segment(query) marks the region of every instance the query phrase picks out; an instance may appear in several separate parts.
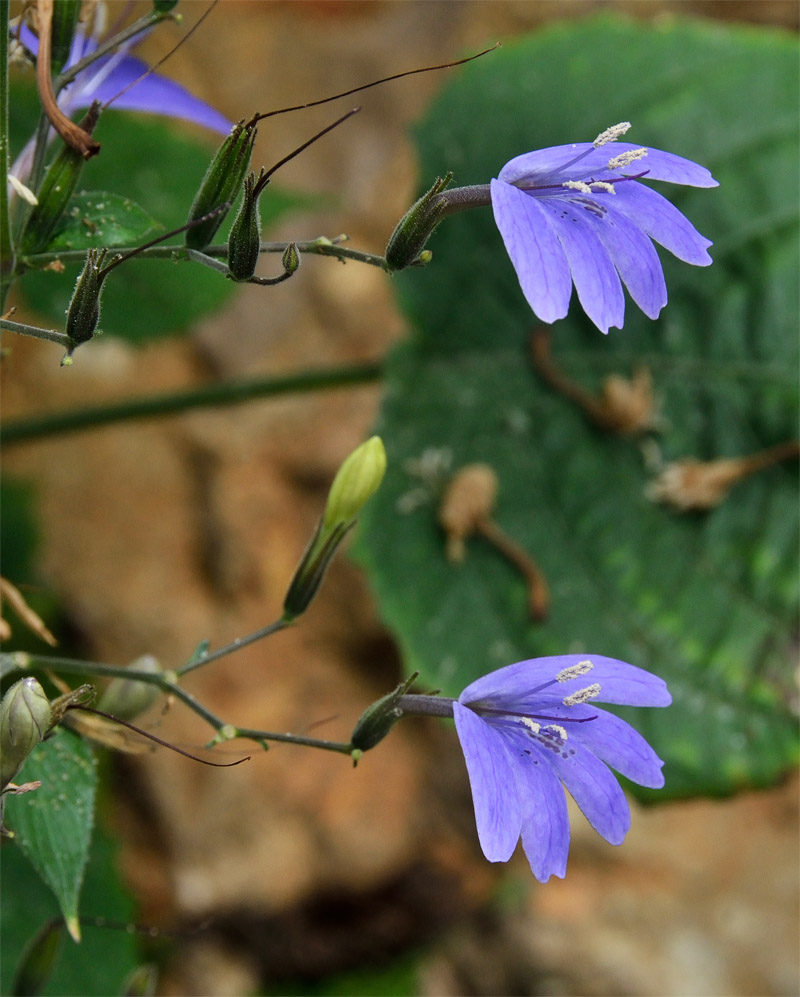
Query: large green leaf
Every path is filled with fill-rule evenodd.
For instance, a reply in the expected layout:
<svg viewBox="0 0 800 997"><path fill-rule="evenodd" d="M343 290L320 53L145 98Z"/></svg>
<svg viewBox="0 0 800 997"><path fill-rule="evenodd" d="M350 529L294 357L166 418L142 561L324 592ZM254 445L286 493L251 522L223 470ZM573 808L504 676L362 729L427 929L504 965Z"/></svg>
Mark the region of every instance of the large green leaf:
<svg viewBox="0 0 800 997"><path fill-rule="evenodd" d="M91 859L88 865L82 895L84 919L81 943L77 946L67 937L62 923L60 953L40 993L56 997L117 994L121 991L122 981L138 963L136 937L124 928L134 919L133 902L121 883L116 864L117 846L99 829L93 838ZM32 941L48 922L58 917L58 907L53 895L13 841L6 841L0 849L0 865L3 897L0 907L0 994L11 994L29 956ZM92 923L92 919L102 919L102 927Z"/></svg>
<svg viewBox="0 0 800 997"><path fill-rule="evenodd" d="M158 223L140 207L128 198L104 191L82 191L72 197L61 224L47 249L48 252L89 248L99 246L135 246L158 227Z"/></svg>
<svg viewBox="0 0 800 997"><path fill-rule="evenodd" d="M78 902L94 824L94 802L97 780L96 763L89 743L58 727L54 734L31 753L17 777L18 784L41 781L40 788L21 795L6 797L6 824L15 834L16 842L55 895L71 935L79 938Z"/></svg>
<svg viewBox="0 0 800 997"><path fill-rule="evenodd" d="M666 678L675 699L671 709L625 712L667 761L667 796L725 792L775 781L797 758L796 724L786 705L792 685L789 648L796 620L798 527L795 467L775 467L738 485L725 503L707 514L676 514L644 497L647 473L637 445L592 428L577 407L544 385L530 366L529 339L536 320L527 307L488 208L448 219L433 236L431 266L395 278L414 336L391 356L380 426L391 464L384 486L365 510L357 553L371 574L383 615L400 639L409 668L419 669L424 680L454 696L473 678L510 662L538 655L588 651L629 660ZM722 186L712 191L659 186L715 244L711 269L689 267L663 254L670 301L659 322L650 322L629 302L625 328L604 338L581 313L574 297L569 317L553 327L553 353L566 374L594 391L609 372L628 374L640 362L649 366L669 424L659 443L665 460L748 454L796 435L798 145L796 40L776 32L678 21L654 26L603 17L550 28L471 65L439 98L417 131L424 184L452 168L457 184L486 183L507 160L534 147L589 140L614 121L633 120L632 140L681 154L710 167ZM496 520L539 561L552 591L549 620L537 626L527 615L525 584L485 540L471 540L464 565L447 563L431 485L421 489L419 458L433 448L457 467L480 460L493 465L501 485Z"/></svg>

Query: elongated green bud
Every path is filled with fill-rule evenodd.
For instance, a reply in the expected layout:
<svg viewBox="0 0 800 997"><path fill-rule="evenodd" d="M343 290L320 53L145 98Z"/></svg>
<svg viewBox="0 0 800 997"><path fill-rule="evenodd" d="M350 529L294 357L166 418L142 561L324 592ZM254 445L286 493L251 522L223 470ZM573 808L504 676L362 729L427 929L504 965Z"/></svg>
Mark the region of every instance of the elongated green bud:
<svg viewBox="0 0 800 997"><path fill-rule="evenodd" d="M48 168L37 195L38 203L31 212L21 239L21 256L28 256L45 251L55 232L73 195L86 160L81 153L65 143ZM92 133L99 117L100 105L95 101L79 126L88 133Z"/></svg>
<svg viewBox="0 0 800 997"><path fill-rule="evenodd" d="M300 267L301 259L296 243L293 242L288 244L282 255L281 260L285 272L290 275L295 273Z"/></svg>
<svg viewBox="0 0 800 997"><path fill-rule="evenodd" d="M260 220L259 201L260 195L267 183L263 170L258 178L252 171L245 179L241 206L230 231L228 242L228 265L230 277L235 281L246 282L254 275L260 252Z"/></svg>
<svg viewBox="0 0 800 997"><path fill-rule="evenodd" d="M51 68L53 76L57 76L63 69L69 57L82 0L54 0L53 7L51 35Z"/></svg>
<svg viewBox="0 0 800 997"><path fill-rule="evenodd" d="M443 218L447 204L440 196L452 179L452 174L448 173L444 178L437 178L433 185L406 213L396 227L389 241L385 254L387 266L390 271L399 271L409 266L425 264L430 258L430 254L424 251L425 245L436 227Z"/></svg>
<svg viewBox="0 0 800 997"><path fill-rule="evenodd" d="M156 685L131 679L115 678L108 685L98 700L97 708L118 718L129 721L134 719L152 705L162 693ZM131 663L130 669L155 674L162 671L160 664L153 655L144 655Z"/></svg>
<svg viewBox="0 0 800 997"><path fill-rule="evenodd" d="M404 714L400 703L418 676L417 672L395 688L392 692L378 700L366 709L359 719L351 736L351 745L355 751L354 760L362 753L374 747L387 735L395 724Z"/></svg>
<svg viewBox="0 0 800 997"><path fill-rule="evenodd" d="M34 677L27 677L17 682L8 689L0 704L0 791L4 790L20 769L28 756L49 730L51 721L51 711L50 704L40 683Z"/></svg>
<svg viewBox="0 0 800 997"><path fill-rule="evenodd" d="M361 445L347 457L339 469L331 487L323 516L311 541L295 573L284 601L284 619L291 620L304 612L316 594L338 546L355 523L362 508L379 487L386 469L386 457L384 445L380 437L374 436Z"/></svg>
<svg viewBox="0 0 800 997"><path fill-rule="evenodd" d="M93 338L99 322L102 289L107 271L104 271L103 264L107 250L88 249L83 269L79 276L68 308L65 331L70 341L67 353L61 362L63 367L72 363L72 354L78 346Z"/></svg>
<svg viewBox="0 0 800 997"><path fill-rule="evenodd" d="M226 204L232 204L237 198L249 166L257 129L255 120L238 122L225 139L212 160L190 210L188 221L193 222ZM220 212L202 223L187 229L185 240L187 248L202 250L210 244L227 212Z"/></svg>

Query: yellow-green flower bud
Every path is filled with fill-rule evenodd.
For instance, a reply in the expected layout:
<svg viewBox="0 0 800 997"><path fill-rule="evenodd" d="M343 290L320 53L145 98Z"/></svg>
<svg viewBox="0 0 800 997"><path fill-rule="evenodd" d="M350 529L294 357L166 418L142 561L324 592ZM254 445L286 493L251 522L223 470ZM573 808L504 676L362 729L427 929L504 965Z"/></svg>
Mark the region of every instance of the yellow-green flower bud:
<svg viewBox="0 0 800 997"><path fill-rule="evenodd" d="M257 130L256 122L254 118L248 122L240 121L225 139L212 160L191 207L188 219L189 224L228 204L232 204L238 196L248 169ZM228 211L221 211L205 221L187 229L185 240L187 248L202 250L209 245Z"/></svg>
<svg viewBox="0 0 800 997"><path fill-rule="evenodd" d="M351 525L368 500L377 490L384 476L386 468L386 453L381 437L373 436L353 451L340 466L330 489L323 517L323 527L330 529L340 523Z"/></svg>
<svg viewBox="0 0 800 997"><path fill-rule="evenodd" d="M388 270L393 272L415 265L422 265L430 260L430 253L423 254L424 247L436 227L444 216L447 202L440 196L452 179L452 174L448 174L443 178L437 178L432 186L406 213L397 225L390 239L385 252L385 258Z"/></svg>
<svg viewBox="0 0 800 997"><path fill-rule="evenodd" d="M293 242L288 244L282 255L281 260L285 273L290 275L295 273L299 269L301 260L300 254L298 251L296 243Z"/></svg>
<svg viewBox="0 0 800 997"><path fill-rule="evenodd" d="M24 257L45 251L53 237L75 190L85 163L82 153L65 143L48 168L36 196L38 203L31 212L22 235L20 255ZM92 133L99 117L100 105L95 101L79 126L88 134Z"/></svg>
<svg viewBox="0 0 800 997"><path fill-rule="evenodd" d="M116 678L111 681L102 694L97 704L97 708L118 718L130 721L149 708L162 693L158 686L134 679ZM162 669L156 658L151 655L144 655L131 663L130 668L134 670L154 674L160 673Z"/></svg>
<svg viewBox="0 0 800 997"><path fill-rule="evenodd" d="M331 487L323 516L291 582L284 601L284 618L289 621L304 612L317 592L330 562L344 537L354 524L363 506L379 487L386 469L386 457L384 445L380 437L374 436L360 446L347 457L339 469Z"/></svg>
<svg viewBox="0 0 800 997"><path fill-rule="evenodd" d="M51 719L50 704L40 683L32 676L20 680L10 687L0 703L0 791L4 790L20 769L28 756L49 730Z"/></svg>

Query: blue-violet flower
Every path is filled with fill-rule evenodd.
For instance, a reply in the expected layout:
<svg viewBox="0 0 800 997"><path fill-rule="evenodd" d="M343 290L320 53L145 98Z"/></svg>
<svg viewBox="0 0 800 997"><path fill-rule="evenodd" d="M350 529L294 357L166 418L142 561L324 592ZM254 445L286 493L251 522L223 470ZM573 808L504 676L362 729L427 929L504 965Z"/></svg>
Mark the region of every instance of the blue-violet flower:
<svg viewBox="0 0 800 997"><path fill-rule="evenodd" d="M563 783L596 831L610 843L620 845L630 826L630 812L626 797L609 766L634 782L650 788L663 787L662 761L639 733L615 715L594 706L594 700L620 705L667 706L672 702L665 683L657 676L624 662L602 656L574 654L521 661L482 677L465 688L453 705L454 720L468 770L480 844L489 862L508 861L520 837L534 876L541 882L565 875L570 833Z"/></svg>
<svg viewBox="0 0 800 997"><path fill-rule="evenodd" d="M684 158L659 150L617 142L612 156L607 146L630 128L627 121L606 130L592 142L557 146L520 155L506 164L490 185L494 216L527 301L540 319L551 324L567 314L573 281L581 304L588 317L606 334L611 326L622 327L625 306L620 277L635 302L648 317L655 319L668 300L661 264L651 239L688 264L707 267L712 261L706 250L711 245L669 201L639 180L659 180L698 187L718 186L708 170Z"/></svg>

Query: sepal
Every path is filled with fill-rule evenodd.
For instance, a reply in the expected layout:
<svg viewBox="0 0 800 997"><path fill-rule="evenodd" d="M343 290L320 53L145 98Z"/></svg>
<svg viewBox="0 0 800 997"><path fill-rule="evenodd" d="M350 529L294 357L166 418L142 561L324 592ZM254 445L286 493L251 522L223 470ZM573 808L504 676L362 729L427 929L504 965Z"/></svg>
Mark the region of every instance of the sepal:
<svg viewBox="0 0 800 997"><path fill-rule="evenodd" d="M430 252L425 250L426 243L446 212L448 202L440 196L452 179L452 174L448 173L445 177L436 179L433 185L406 213L396 227L388 243L385 253L387 268L391 273L414 265L418 266L430 261Z"/></svg>

